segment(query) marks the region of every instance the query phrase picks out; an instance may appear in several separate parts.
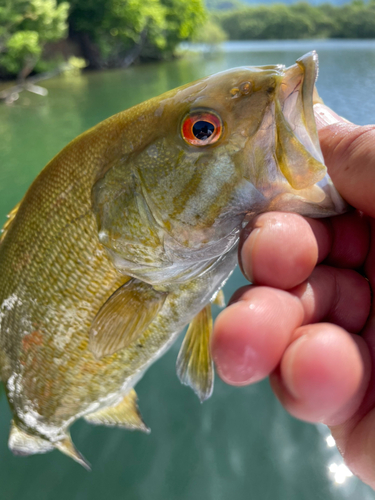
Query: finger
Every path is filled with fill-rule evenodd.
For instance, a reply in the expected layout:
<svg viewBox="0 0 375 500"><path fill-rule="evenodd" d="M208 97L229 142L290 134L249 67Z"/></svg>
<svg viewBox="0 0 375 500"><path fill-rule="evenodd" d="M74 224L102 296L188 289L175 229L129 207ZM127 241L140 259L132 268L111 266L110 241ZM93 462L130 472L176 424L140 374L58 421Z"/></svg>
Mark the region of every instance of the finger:
<svg viewBox="0 0 375 500"><path fill-rule="evenodd" d="M309 280L288 292L266 287L244 287L238 291L232 299L231 305L221 312L215 323L212 338L212 353L219 374L223 380L232 385L244 385L255 382L269 375L276 367L289 343L295 339L296 329L304 322L319 321L327 319L353 331L360 331L365 323L370 309L371 295L367 280L354 271L331 268L327 266L319 266L313 273Z"/></svg>
<svg viewBox="0 0 375 500"><path fill-rule="evenodd" d="M340 216L331 218L330 223L332 242L329 254L325 262L334 266L355 269L361 267L364 263L368 253L370 244L370 229L368 219L361 212L355 211Z"/></svg>
<svg viewBox="0 0 375 500"><path fill-rule="evenodd" d="M345 448L345 461L352 472L358 476L361 480L369 485L374 489L375 487L375 479L374 475L375 465L375 456L374 452L375 446L375 410L373 407L357 425L351 433Z"/></svg>
<svg viewBox="0 0 375 500"><path fill-rule="evenodd" d="M307 325L297 329L297 338L287 349L282 359L279 370L271 376L271 385L284 406L294 417L313 422L322 422L329 425L338 425L350 418L357 409L363 397L367 386L370 369L370 362L365 342L359 337L351 335L341 328L331 324L322 323L313 325Z"/></svg>
<svg viewBox="0 0 375 500"><path fill-rule="evenodd" d="M305 219L295 214L275 212L263 214L251 221L242 233L239 250L239 260L242 271L249 280L256 284L277 287L283 289L290 289L305 280L311 273L316 263L328 258L327 263L340 267L357 268L364 263L369 247L369 229L367 220L360 212L353 212L328 220Z"/></svg>
<svg viewBox="0 0 375 500"><path fill-rule="evenodd" d="M369 222L370 228L370 238L369 249L364 268L366 274L374 291L375 289L375 220L371 218ZM375 318L375 309L373 315Z"/></svg>
<svg viewBox="0 0 375 500"><path fill-rule="evenodd" d="M333 182L341 194L351 205L369 215L375 217L375 207L374 203L375 191L375 150L373 146L375 139L375 125L361 127L342 120L337 115L324 105L316 105L315 110L318 127L328 124L319 130L319 137L324 158Z"/></svg>
<svg viewBox="0 0 375 500"><path fill-rule="evenodd" d="M271 286L283 289L287 289L297 285L306 279L312 271L318 261L327 255L331 245L330 231L325 221L309 220L295 214L276 212L262 214L249 223L242 235L239 250L239 260L241 268L246 277L253 283Z"/></svg>
<svg viewBox="0 0 375 500"><path fill-rule="evenodd" d="M362 276L353 270L343 269L339 269L324 265L320 265L313 272L307 281L289 291L300 299L304 311L304 318L303 323L308 324L323 321L328 321L337 325L353 333L359 333L364 327L371 309L371 290L368 281Z"/></svg>
<svg viewBox="0 0 375 500"><path fill-rule="evenodd" d="M277 366L293 332L303 322L303 310L299 299L281 290L263 287L247 287L242 299L226 308L216 319L212 337L211 351L220 377L229 384L236 385L246 385L261 380L270 374Z"/></svg>

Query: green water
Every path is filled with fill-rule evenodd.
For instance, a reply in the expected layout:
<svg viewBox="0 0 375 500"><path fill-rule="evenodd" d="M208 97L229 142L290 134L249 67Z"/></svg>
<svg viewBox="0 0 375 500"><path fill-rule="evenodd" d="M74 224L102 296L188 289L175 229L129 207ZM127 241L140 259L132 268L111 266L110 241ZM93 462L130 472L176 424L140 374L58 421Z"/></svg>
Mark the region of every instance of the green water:
<svg viewBox="0 0 375 500"><path fill-rule="evenodd" d="M217 379L213 397L202 406L190 389L180 385L175 374L176 345L149 370L137 387L142 413L152 432L150 436L119 430L94 427L80 421L72 427L72 435L77 446L92 464L93 472L89 473L57 452L26 458L13 457L6 447L11 415L4 396L0 401L0 500L95 500L99 499L154 500L341 500L375 500L375 493L352 476L339 485L328 466L343 463L335 449L327 446L327 429L299 422L287 415L273 396L267 381L247 388L231 388ZM64 76L45 82L50 95L46 98L24 93L13 106L0 106L0 220L16 204L43 165L75 136L112 114L169 89L211 73L240 65L279 63L292 64L296 58L315 47L320 55L319 90L324 100L347 118L361 124L375 122L375 42L319 42L297 41L287 42L226 44L226 52L211 55L197 54L169 63L131 68L123 71ZM245 281L237 270L226 286L227 299Z"/></svg>

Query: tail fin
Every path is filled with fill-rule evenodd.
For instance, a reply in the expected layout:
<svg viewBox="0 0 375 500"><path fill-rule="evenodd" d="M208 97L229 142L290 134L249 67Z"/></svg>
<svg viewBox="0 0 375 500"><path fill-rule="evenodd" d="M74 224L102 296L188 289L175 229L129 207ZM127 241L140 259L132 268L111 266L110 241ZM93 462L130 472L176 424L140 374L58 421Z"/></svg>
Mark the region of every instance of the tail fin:
<svg viewBox="0 0 375 500"><path fill-rule="evenodd" d="M12 421L8 444L9 449L16 455L21 456L26 456L41 453L45 453L54 449L53 445L46 440L39 437L30 435L22 430Z"/></svg>

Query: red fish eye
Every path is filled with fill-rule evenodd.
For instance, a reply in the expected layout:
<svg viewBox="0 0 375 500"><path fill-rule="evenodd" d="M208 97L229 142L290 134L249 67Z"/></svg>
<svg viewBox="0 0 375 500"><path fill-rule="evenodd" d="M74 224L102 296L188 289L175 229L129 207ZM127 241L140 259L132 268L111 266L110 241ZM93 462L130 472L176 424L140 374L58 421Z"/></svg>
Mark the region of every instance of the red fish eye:
<svg viewBox="0 0 375 500"><path fill-rule="evenodd" d="M192 113L185 117L182 123L181 132L183 139L189 144L196 146L203 146L215 143L220 137L222 133L222 122L219 116L211 112L202 111Z"/></svg>

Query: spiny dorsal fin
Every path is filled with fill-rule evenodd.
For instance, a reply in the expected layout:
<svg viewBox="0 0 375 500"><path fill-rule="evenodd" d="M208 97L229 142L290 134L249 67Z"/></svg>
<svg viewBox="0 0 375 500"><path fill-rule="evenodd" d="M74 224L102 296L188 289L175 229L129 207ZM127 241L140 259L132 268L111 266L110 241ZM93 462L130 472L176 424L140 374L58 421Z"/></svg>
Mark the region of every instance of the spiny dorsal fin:
<svg viewBox="0 0 375 500"><path fill-rule="evenodd" d="M156 291L151 285L135 279L131 279L116 291L103 305L94 319L90 331L90 340L89 347L95 357L99 359L105 356L113 354L118 351L127 347L138 338L155 318L165 302L167 295L165 292Z"/></svg>
<svg viewBox="0 0 375 500"><path fill-rule="evenodd" d="M86 470L91 471L91 466L87 461L75 447L71 439L70 435L67 435L63 440L54 443L54 447L64 454L68 456L84 467Z"/></svg>
<svg viewBox="0 0 375 500"><path fill-rule="evenodd" d="M140 414L137 403L137 396L135 390L133 388L123 399L119 404L113 407L105 408L94 413L88 415L84 417L87 422L98 425L113 426L121 427L132 430L138 430L149 433L150 429L145 425Z"/></svg>
<svg viewBox="0 0 375 500"><path fill-rule="evenodd" d="M11 428L9 436L8 445L9 449L16 455L24 456L41 453L45 453L54 449L53 445L48 441L37 436L29 434L22 430L12 421L11 424Z"/></svg>
<svg viewBox="0 0 375 500"><path fill-rule="evenodd" d="M188 385L196 392L201 402L209 398L212 393L214 380L214 373L213 364L210 351L210 338L212 330L212 323L211 306L209 304L194 318L190 324L180 350L177 360L176 368L178 377L183 384Z"/></svg>
<svg viewBox="0 0 375 500"><path fill-rule="evenodd" d="M223 290L219 290L215 297L212 301L212 304L214 304L221 308L224 308L226 304L225 303L225 296Z"/></svg>
<svg viewBox="0 0 375 500"><path fill-rule="evenodd" d="M2 242L5 237L7 232L13 221L16 215L21 204L21 202L19 202L11 211L7 216L7 220L3 226L1 232L0 239L0 243Z"/></svg>

